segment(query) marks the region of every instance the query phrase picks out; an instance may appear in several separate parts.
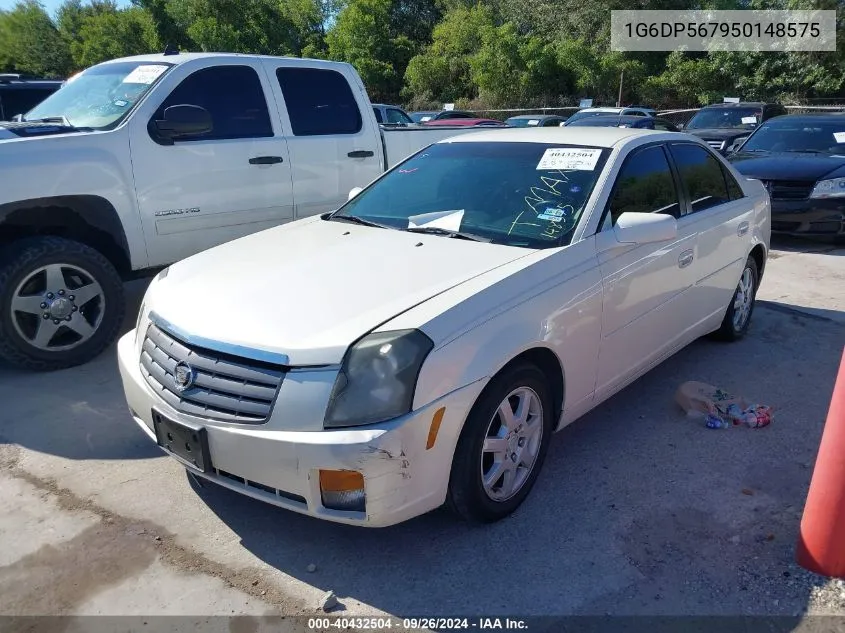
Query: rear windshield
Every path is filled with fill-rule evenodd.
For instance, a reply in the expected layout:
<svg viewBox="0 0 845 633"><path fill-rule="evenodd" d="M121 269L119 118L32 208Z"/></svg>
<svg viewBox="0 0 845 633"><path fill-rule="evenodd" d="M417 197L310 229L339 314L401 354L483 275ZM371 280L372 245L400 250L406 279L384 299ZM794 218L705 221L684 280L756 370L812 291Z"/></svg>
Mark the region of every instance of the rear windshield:
<svg viewBox="0 0 845 633"><path fill-rule="evenodd" d="M845 116L835 116L829 121L803 121L797 117L780 117L766 122L751 136L741 148L741 152L769 151L776 152L806 152L827 153L841 155L845 154Z"/></svg>
<svg viewBox="0 0 845 633"><path fill-rule="evenodd" d="M689 122L686 129L754 129L759 123L763 112L758 108L715 108L705 109L699 111Z"/></svg>
<svg viewBox="0 0 845 633"><path fill-rule="evenodd" d="M428 225L472 234L498 244L531 248L545 248L568 244L607 159L609 149L561 144L493 142L455 142L434 144L398 166L341 208L338 215L354 216L400 230Z"/></svg>

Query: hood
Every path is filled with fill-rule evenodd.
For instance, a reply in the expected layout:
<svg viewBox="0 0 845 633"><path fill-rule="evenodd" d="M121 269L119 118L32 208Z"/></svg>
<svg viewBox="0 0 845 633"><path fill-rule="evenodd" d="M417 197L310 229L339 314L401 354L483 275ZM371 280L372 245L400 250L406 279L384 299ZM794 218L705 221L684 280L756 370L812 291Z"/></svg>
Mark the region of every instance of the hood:
<svg viewBox="0 0 845 633"><path fill-rule="evenodd" d="M815 181L825 178L845 177L845 156L838 156L808 153L759 153L741 152L730 157L730 161L739 172L746 176L757 179L766 180Z"/></svg>
<svg viewBox="0 0 845 633"><path fill-rule="evenodd" d="M81 130L73 127L55 123L31 122L0 122L0 141L4 140L19 139L60 135L87 133L90 130Z"/></svg>
<svg viewBox="0 0 845 633"><path fill-rule="evenodd" d="M336 364L341 361L349 345L368 332L409 309L469 279L531 253L529 249L481 243L434 235L424 235L324 220L315 217L260 232L211 249L172 265L166 277L155 285L147 306L172 325L192 336L287 356L291 366Z"/></svg>
<svg viewBox="0 0 845 633"><path fill-rule="evenodd" d="M754 130L752 129L748 130L732 128L707 128L705 129L684 129L683 131L701 138L705 140L727 140L731 141L737 138L750 135Z"/></svg>

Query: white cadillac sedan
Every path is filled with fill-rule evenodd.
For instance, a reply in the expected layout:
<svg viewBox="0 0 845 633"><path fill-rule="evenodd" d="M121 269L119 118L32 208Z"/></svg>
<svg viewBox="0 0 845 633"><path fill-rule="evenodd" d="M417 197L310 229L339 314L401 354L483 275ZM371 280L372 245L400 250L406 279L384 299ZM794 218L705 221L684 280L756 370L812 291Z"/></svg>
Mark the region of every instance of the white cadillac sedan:
<svg viewBox="0 0 845 633"><path fill-rule="evenodd" d="M171 266L154 279L144 299L136 329L119 340L119 365L131 414L147 435L191 472L246 495L322 519L373 527L398 523L447 503L464 518L485 523L507 516L525 500L539 474L552 435L697 338L711 333L729 341L741 338L747 330L767 256L770 234L770 201L761 183L741 176L701 140L685 134L626 129L573 127L487 131L438 142L403 162L364 189L351 192L349 201L334 213L304 219L224 244Z"/></svg>

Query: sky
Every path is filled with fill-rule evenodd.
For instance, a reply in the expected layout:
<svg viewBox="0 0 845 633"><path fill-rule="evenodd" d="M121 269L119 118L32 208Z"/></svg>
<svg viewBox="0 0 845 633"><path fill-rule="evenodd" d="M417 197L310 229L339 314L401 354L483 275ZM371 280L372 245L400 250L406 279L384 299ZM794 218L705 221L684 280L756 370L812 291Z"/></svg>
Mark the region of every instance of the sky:
<svg viewBox="0 0 845 633"><path fill-rule="evenodd" d="M54 15L57 9L63 4L64 0L41 0L42 4L50 15ZM0 0L0 9L8 10L13 8L17 4L18 0ZM129 0L117 0L118 6L125 6L129 4Z"/></svg>

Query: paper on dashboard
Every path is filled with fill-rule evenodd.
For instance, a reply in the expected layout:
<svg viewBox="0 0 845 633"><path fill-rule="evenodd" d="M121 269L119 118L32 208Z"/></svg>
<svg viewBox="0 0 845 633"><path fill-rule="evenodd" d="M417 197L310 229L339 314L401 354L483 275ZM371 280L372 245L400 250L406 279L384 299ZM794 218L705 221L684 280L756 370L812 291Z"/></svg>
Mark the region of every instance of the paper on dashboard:
<svg viewBox="0 0 845 633"><path fill-rule="evenodd" d="M459 210L451 210L427 213L408 217L408 228L439 228L451 231L459 231L464 213L463 209Z"/></svg>

